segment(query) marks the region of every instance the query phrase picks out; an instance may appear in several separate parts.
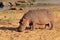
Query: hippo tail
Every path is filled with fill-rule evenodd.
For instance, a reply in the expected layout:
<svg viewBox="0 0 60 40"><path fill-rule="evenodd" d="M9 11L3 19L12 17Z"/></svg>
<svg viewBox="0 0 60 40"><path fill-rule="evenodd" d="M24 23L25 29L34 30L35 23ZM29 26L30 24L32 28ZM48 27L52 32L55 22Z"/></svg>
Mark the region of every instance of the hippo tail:
<svg viewBox="0 0 60 40"><path fill-rule="evenodd" d="M53 29L53 22L51 20L50 24L51 24L50 30Z"/></svg>

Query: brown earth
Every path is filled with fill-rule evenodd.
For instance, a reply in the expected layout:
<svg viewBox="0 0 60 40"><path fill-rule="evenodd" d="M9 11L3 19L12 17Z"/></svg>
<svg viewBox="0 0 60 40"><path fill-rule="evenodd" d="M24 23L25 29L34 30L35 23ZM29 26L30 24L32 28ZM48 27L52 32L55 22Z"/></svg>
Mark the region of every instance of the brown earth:
<svg viewBox="0 0 60 40"><path fill-rule="evenodd" d="M50 11L51 9L54 13L54 28L51 30L41 29L37 29L33 31L28 30L22 31L24 32L19 32L15 31L15 28L18 27L19 23L18 23L20 19L21 19L24 14L25 13L29 10L1 10L0 13L0 40L60 40L60 26L59 28L60 24L60 8L50 8Z"/></svg>

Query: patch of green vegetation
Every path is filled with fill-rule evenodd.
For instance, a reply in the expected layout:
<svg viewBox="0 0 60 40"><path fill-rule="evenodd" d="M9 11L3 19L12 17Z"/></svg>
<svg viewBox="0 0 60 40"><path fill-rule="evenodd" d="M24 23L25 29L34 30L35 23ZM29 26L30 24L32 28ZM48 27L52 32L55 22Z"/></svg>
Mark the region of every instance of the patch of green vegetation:
<svg viewBox="0 0 60 40"><path fill-rule="evenodd" d="M32 2L36 2L36 0L31 0Z"/></svg>

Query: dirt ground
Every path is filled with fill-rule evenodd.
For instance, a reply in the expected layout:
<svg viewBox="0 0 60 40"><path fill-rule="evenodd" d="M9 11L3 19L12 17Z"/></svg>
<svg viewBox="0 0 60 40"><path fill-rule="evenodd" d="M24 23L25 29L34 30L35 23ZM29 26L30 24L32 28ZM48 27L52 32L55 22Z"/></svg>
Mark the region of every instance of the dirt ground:
<svg viewBox="0 0 60 40"><path fill-rule="evenodd" d="M4 11L0 10L0 40L60 40L60 8L50 8L50 10L52 10L54 14L54 26L52 30L41 29L37 29L33 31L27 30L26 30L22 32L18 32L14 29L17 27L18 27L19 23L18 23L20 19L21 19L24 14L25 13L29 10L2 10Z"/></svg>

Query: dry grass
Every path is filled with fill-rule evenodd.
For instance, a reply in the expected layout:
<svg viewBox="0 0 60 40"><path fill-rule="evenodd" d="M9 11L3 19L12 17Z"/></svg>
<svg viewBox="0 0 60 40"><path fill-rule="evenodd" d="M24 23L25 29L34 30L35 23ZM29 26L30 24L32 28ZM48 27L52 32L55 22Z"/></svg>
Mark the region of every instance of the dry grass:
<svg viewBox="0 0 60 40"><path fill-rule="evenodd" d="M28 11L26 11L22 10L24 11L18 10L1 10L0 13L0 25L8 25L9 26L14 24L16 26L18 23L20 19L24 14L26 12Z"/></svg>

